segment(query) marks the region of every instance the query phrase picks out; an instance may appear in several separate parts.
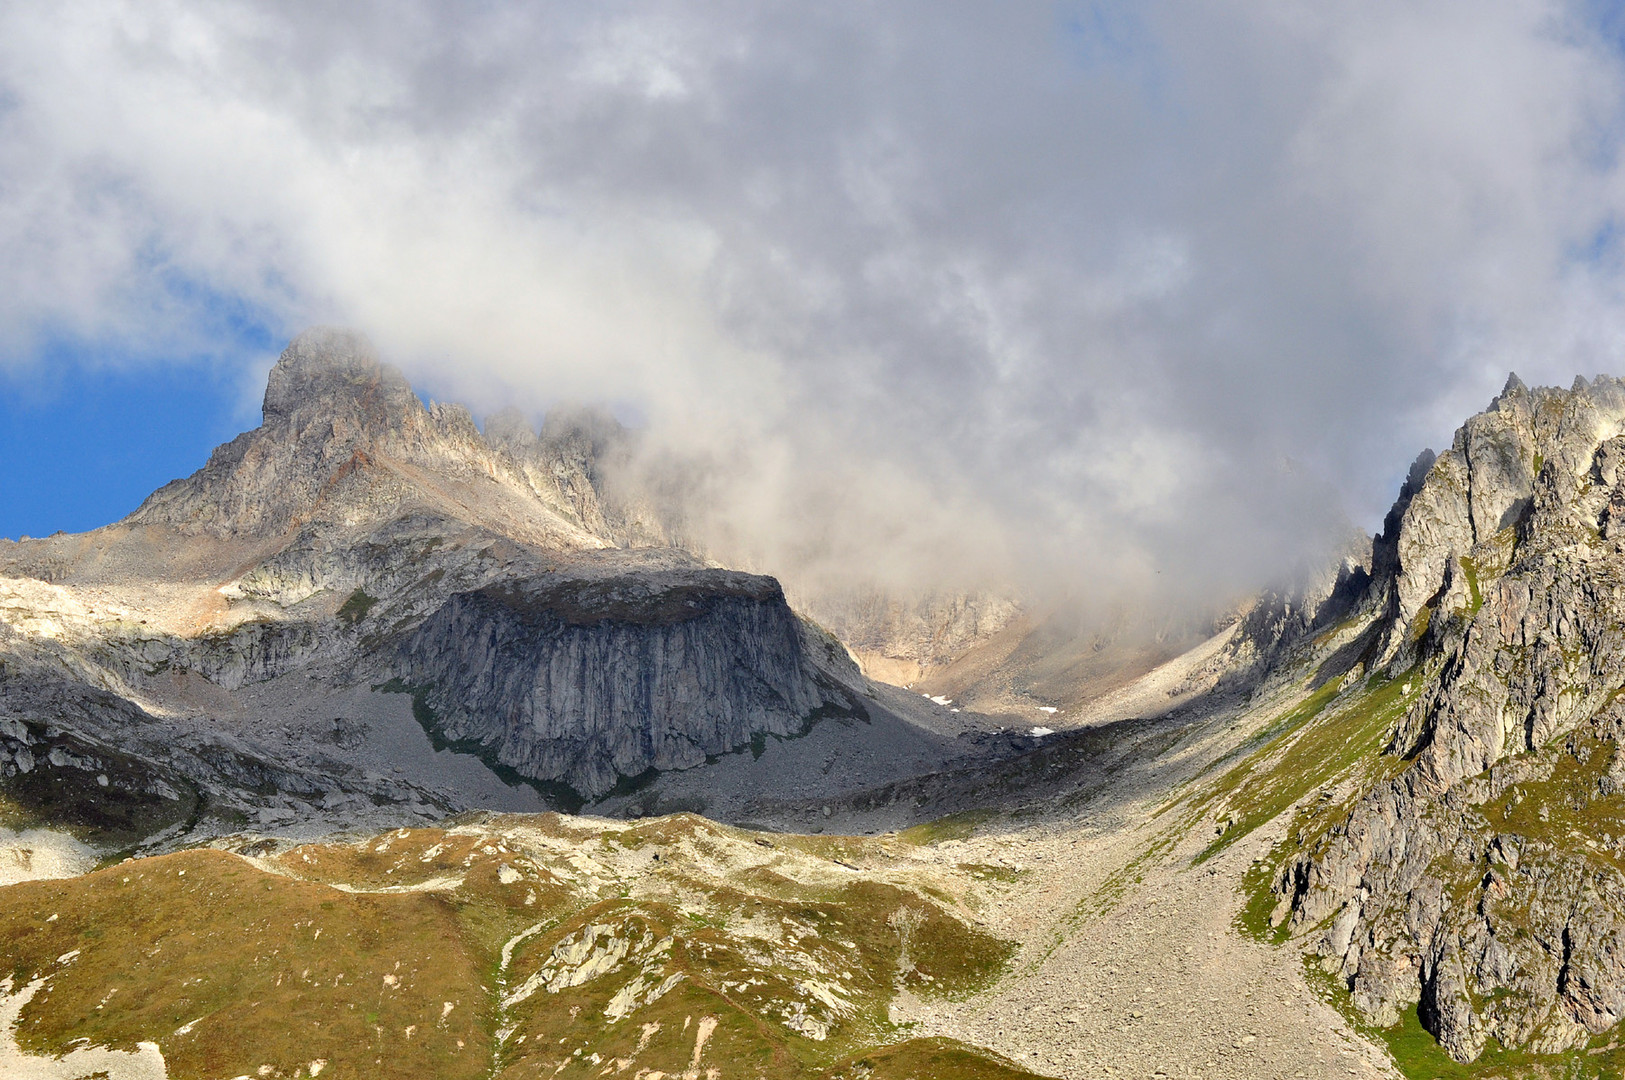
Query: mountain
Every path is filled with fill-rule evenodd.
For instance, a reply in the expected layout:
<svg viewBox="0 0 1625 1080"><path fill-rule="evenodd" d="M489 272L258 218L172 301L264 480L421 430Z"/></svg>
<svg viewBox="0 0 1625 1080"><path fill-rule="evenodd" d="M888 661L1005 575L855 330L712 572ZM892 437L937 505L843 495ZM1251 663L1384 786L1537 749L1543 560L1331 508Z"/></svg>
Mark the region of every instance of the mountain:
<svg viewBox="0 0 1625 1080"><path fill-rule="evenodd" d="M550 417L536 433L511 414L490 419L483 434L463 407L424 403L359 335L319 329L292 341L268 377L261 425L219 448L198 473L160 488L125 520L87 534L0 543L0 772L18 820L72 820L102 829L111 844L198 838L252 823L425 821L467 809L575 809L587 801L646 786L653 776L794 743L820 723L858 732L849 772L863 785L964 757L963 727L928 701L869 685L838 640L791 610L776 580L714 566L670 542L668 516L612 477L634 438L607 417L580 411Z"/></svg>
<svg viewBox="0 0 1625 1080"><path fill-rule="evenodd" d="M1020 870L937 847L941 814L1040 794L1030 774L1057 753L1069 775L1099 769L1095 736L1050 738L864 677L842 642L792 609L776 579L714 566L681 541L679 518L617 476L636 437L591 411L549 417L537 432L510 413L476 425L465 409L423 402L360 336L322 329L296 338L269 374L261 425L218 449L198 473L162 487L125 520L87 534L0 543L0 1073L23 1076L691 1076L910 1077L1016 1080L1037 1075L970 1038L910 1031L893 1010L979 994L1008 971L1016 945L986 924ZM1011 604L944 594L904 603L880 596L841 624L940 667L1009 625ZM752 832L669 811L687 806L794 831ZM870 833L916 825L878 838L815 836L838 827ZM634 822L539 812L587 808Z"/></svg>
<svg viewBox="0 0 1625 1080"><path fill-rule="evenodd" d="M1383 525L1214 623L1182 614L1154 635L977 593L791 592L771 577L718 565L690 536L679 505L639 478L637 436L594 411L474 420L460 407L428 404L356 334L315 330L294 340L269 376L262 422L113 526L0 546L0 943L1 1072L127 1076L603 1075L861 1077L1091 1076L1125 1062L1172 1075L1602 1077L1625 1071L1625 523L1625 382L1600 377L1565 390L1509 384L1442 452L1418 457Z"/></svg>
<svg viewBox="0 0 1625 1080"><path fill-rule="evenodd" d="M1494 1061L1611 1045L1625 1007L1625 755L1621 754L1625 664L1625 382L1577 380L1571 390L1526 388L1514 375L1489 408L1462 425L1448 451L1419 456L1364 565L1346 572L1332 597L1277 641L1258 693L1296 681L1303 687L1271 736L1206 807L1221 830L1256 826L1268 811L1280 808L1287 833L1267 861L1269 923L1306 943L1361 1017L1379 1028L1393 1027L1408 1009L1457 1061Z"/></svg>

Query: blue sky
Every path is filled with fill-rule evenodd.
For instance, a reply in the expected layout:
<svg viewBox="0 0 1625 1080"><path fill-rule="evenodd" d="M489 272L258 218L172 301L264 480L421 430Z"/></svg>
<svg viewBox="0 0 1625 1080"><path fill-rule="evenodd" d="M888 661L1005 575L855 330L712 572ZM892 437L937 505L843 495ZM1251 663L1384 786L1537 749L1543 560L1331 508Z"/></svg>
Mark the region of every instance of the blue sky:
<svg viewBox="0 0 1625 1080"><path fill-rule="evenodd" d="M3 537L44 536L59 530L78 532L108 524L129 513L154 489L203 466L212 448L258 422L257 409L249 405L245 383L256 366L205 359L165 364L131 363L58 345L26 369L0 373L0 531Z"/></svg>

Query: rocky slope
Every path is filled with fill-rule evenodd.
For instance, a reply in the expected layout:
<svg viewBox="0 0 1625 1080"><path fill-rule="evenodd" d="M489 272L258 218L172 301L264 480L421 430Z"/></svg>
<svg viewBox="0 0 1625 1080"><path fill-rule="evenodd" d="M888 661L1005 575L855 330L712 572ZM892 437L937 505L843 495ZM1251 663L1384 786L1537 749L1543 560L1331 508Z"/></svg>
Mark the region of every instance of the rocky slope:
<svg viewBox="0 0 1625 1080"><path fill-rule="evenodd" d="M1526 388L1514 377L1487 411L1468 420L1447 452L1419 458L1373 549L1367 580L1345 601L1288 637L1274 677L1309 675L1310 694L1284 722L1286 750L1262 751L1250 768L1277 779L1298 767L1308 779L1287 840L1273 857L1274 924L1304 939L1348 992L1351 1004L1377 1026L1394 1025L1408 1008L1457 1060L1553 1053L1608 1041L1625 1009L1625 709L1625 544L1617 523L1625 500L1625 382L1603 378L1564 390ZM1323 747L1320 762L1292 756L1293 739ZM1329 763L1354 746L1369 746L1334 768Z"/></svg>

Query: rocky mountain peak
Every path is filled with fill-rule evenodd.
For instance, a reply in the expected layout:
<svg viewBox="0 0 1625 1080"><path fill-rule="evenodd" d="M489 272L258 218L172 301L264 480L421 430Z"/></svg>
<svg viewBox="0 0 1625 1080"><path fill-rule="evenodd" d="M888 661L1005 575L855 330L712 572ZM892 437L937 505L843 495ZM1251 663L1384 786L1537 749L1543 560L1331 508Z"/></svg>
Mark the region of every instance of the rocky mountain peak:
<svg viewBox="0 0 1625 1080"><path fill-rule="evenodd" d="M1397 701L1378 735L1386 746L1359 783L1370 785L1343 808L1293 833L1302 849L1287 862L1277 883L1278 917L1305 936L1368 1019L1388 1027L1409 1007L1457 1061L1472 1061L1492 1042L1549 1055L1584 1045L1625 1018L1625 970L1613 945L1625 927L1625 648L1625 380L1577 378L1571 388L1528 387L1513 374L1489 408L1465 421L1446 452L1418 458L1375 545L1373 582L1354 616L1327 636L1351 642L1326 660L1329 675L1358 667L1373 674L1350 695L1388 693Z"/></svg>
<svg viewBox="0 0 1625 1080"><path fill-rule="evenodd" d="M500 533L570 548L603 546L604 541L583 532L575 506L558 494L553 469L540 469L532 478L516 460L485 441L466 407L449 403L426 407L398 369L382 362L368 337L346 329L319 327L300 334L288 345L267 378L262 425L217 449L203 469L156 492L132 517L131 522L166 525L223 536L264 537L324 524L344 529L361 528L415 510L487 525ZM587 490L580 501L593 502L596 493Z"/></svg>
<svg viewBox="0 0 1625 1080"><path fill-rule="evenodd" d="M364 334L342 328L320 327L301 332L286 348L269 375L263 403L263 415L266 425L289 421L301 413L361 412L380 420L397 420L420 406L407 380L394 367L381 363L374 345Z"/></svg>

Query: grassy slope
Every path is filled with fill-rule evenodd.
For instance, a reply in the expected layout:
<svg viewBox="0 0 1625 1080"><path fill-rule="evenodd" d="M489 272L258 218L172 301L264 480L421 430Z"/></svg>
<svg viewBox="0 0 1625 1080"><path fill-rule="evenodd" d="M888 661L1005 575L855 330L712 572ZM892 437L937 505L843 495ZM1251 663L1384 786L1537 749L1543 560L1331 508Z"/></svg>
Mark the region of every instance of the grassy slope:
<svg viewBox="0 0 1625 1080"><path fill-rule="evenodd" d="M1282 814L1308 796L1358 774L1365 780L1398 769L1397 760L1379 756L1394 726L1421 691L1423 679L1413 671L1388 680L1372 679L1339 695L1336 682L1328 682L1282 714L1240 751L1241 760L1227 770L1196 805L1199 810L1213 809L1222 804L1228 825L1197 858L1202 862ZM1316 814L1328 825L1334 814Z"/></svg>
<svg viewBox="0 0 1625 1080"><path fill-rule="evenodd" d="M302 1076L322 1060L321 1077L596 1076L620 1064L675 1073L723 1066L723 1075L781 1077L925 1075L999 1080L1030 1075L982 1051L941 1040L911 1040L885 1018L899 983L922 995L970 994L1003 970L1012 949L965 922L955 896L976 877L967 873L924 892L890 872L856 874L834 860L886 864L885 846L875 840L759 838L687 817L600 830L545 816L504 819L482 829L401 831L351 844L308 845L261 863L211 849L128 862L79 878L0 889L0 974L48 980L22 1016L18 1041L35 1052L59 1052L75 1039L126 1049L145 1039L159 1043L175 1077ZM625 953L591 970L581 968L582 941ZM554 982L511 1004L502 1000L539 972ZM897 910L917 911L905 962ZM622 1017L610 1004L630 990L638 1004Z"/></svg>

